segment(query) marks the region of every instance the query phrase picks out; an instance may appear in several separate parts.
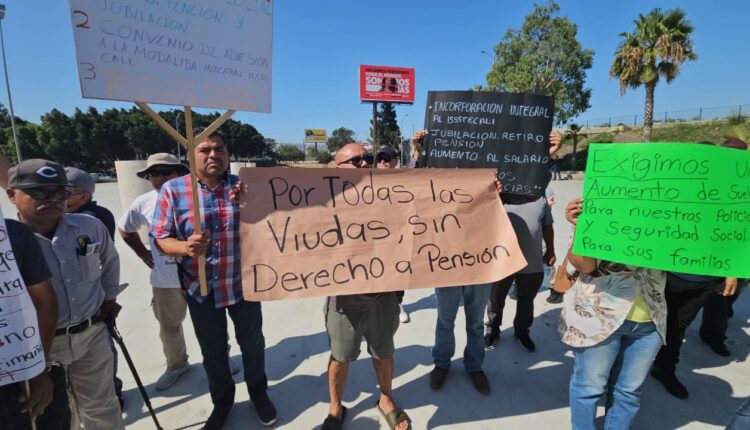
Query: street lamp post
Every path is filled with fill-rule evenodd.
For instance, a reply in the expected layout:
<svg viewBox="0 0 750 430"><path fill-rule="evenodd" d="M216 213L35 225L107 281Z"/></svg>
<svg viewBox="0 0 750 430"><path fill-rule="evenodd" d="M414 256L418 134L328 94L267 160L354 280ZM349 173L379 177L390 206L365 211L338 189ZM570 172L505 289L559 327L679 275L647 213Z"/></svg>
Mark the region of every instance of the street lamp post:
<svg viewBox="0 0 750 430"><path fill-rule="evenodd" d="M403 117L399 123L398 127L399 129L399 145L401 153L401 164L402 168L405 164L405 160L404 141L402 132L401 127L403 124L404 120L408 117L408 113L403 116Z"/></svg>
<svg viewBox="0 0 750 430"><path fill-rule="evenodd" d="M22 161L22 159L17 131L15 123L15 118L10 88L4 46L4 38L2 30L2 20L4 20L6 8L4 4L0 4L0 46L2 49L2 54L6 87L8 96L11 124L18 162Z"/></svg>

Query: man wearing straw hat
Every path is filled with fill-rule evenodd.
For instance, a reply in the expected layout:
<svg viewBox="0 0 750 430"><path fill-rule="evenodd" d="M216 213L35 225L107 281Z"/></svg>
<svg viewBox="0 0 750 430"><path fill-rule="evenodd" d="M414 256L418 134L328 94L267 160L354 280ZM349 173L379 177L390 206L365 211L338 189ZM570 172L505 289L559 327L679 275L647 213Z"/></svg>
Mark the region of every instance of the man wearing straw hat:
<svg viewBox="0 0 750 430"><path fill-rule="evenodd" d="M159 333L167 366L166 371L160 376L155 385L157 390L165 390L176 382L180 376L190 369L182 326L186 314L187 304L177 276L177 268L175 260L158 252L151 237L150 242L150 250L146 248L138 232L141 227L150 227L159 191L166 181L188 174L190 170L173 155L166 153L156 153L147 158L147 167L137 172L137 176L150 182L153 189L147 193L138 196L118 221L119 232L125 242L151 270L150 281L152 288L152 309L159 324Z"/></svg>

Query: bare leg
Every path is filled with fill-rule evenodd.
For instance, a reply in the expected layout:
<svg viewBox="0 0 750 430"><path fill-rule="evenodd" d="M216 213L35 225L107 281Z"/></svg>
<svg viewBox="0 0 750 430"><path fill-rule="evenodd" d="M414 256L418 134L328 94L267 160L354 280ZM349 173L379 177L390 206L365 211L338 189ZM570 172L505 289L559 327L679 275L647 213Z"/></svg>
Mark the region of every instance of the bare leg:
<svg viewBox="0 0 750 430"><path fill-rule="evenodd" d="M392 395L393 363L393 358L383 359L377 359L373 358L373 364L380 389L380 393L379 405L382 411L387 414L396 408L397 406L393 400ZM406 421L402 421L396 429L403 430L407 430L410 424Z"/></svg>
<svg viewBox="0 0 750 430"><path fill-rule="evenodd" d="M342 412L342 398L346 380L348 375L349 366L349 362L338 362L332 356L329 357L328 370L329 396L330 396L329 415L337 418L341 418Z"/></svg>

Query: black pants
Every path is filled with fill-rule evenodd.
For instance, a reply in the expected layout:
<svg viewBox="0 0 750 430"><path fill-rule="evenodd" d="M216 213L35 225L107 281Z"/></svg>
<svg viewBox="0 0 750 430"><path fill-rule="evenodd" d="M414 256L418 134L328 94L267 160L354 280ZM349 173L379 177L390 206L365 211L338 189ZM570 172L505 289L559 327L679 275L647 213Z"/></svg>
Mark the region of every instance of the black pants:
<svg viewBox="0 0 750 430"><path fill-rule="evenodd" d="M726 333L728 326L729 315L733 305L746 286L739 287L734 295L729 297L718 294L709 295L703 307L703 316L700 331L700 335L708 344L721 343L726 340Z"/></svg>
<svg viewBox="0 0 750 430"><path fill-rule="evenodd" d="M488 320L485 326L485 333L498 333L502 320L502 316L506 298L510 288L514 281L516 285L517 304L516 315L513 324L515 333L518 335L528 334L534 318L534 307L533 302L544 279L544 272L530 273L525 274L517 273L497 282L493 283L489 301L487 307L487 314Z"/></svg>
<svg viewBox="0 0 750 430"><path fill-rule="evenodd" d="M262 330L262 320L261 303L242 300L228 307L216 308L213 293L204 298L203 303L199 303L188 294L187 298L188 308L203 358L203 365L206 372L212 401L214 405L226 405L234 403L235 385L231 375L228 359L228 338L226 313L228 313L234 324L236 339L241 349L245 381L251 398L257 392L267 390L264 355L265 342Z"/></svg>
<svg viewBox="0 0 750 430"><path fill-rule="evenodd" d="M665 294L667 309L667 323L666 344L661 347L655 359L655 366L665 372L674 372L679 361L680 351L685 335L685 331L695 318L709 295L714 294L718 282L698 283L689 283L668 273Z"/></svg>
<svg viewBox="0 0 750 430"><path fill-rule="evenodd" d="M36 418L36 429L41 430L69 430L71 417L68 401L65 372L61 366L53 366L49 374L53 384L53 398L42 414ZM28 430L32 429L29 414L20 412L21 404L17 401L22 393L22 383L16 383L0 387L0 427L4 430Z"/></svg>

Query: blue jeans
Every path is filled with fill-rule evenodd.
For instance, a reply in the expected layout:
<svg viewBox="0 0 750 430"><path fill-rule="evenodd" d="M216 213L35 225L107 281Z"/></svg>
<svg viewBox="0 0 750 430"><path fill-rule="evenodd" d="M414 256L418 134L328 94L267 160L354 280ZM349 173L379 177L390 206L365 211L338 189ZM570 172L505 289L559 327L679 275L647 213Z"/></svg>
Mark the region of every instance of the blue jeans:
<svg viewBox="0 0 750 430"><path fill-rule="evenodd" d="M640 389L662 344L662 340L653 322L641 323L626 321L604 341L594 346L574 349L574 368L569 388L572 429L596 429L595 422L597 401L606 394L606 412L604 429L629 429L640 406Z"/></svg>
<svg viewBox="0 0 750 430"><path fill-rule="evenodd" d="M464 350L464 366L468 372L481 371L485 352L483 337L483 314L488 301L491 289L491 284L439 288L435 289L438 305L438 316L435 334L435 345L432 350L433 359L435 366L445 369L450 369L451 359L455 352L455 345L454 326L459 306L463 299L466 324L467 344Z"/></svg>
<svg viewBox="0 0 750 430"><path fill-rule="evenodd" d="M242 300L226 307L216 308L212 291L201 304L189 295L186 296L190 315L203 358L203 365L206 372L213 405L223 405L234 404L235 384L232 378L228 360L228 338L226 313L228 313L234 324L236 340L241 349L245 383L252 398L256 392L267 390L267 381L265 370L264 353L265 343L262 331L262 315L260 303Z"/></svg>
<svg viewBox="0 0 750 430"><path fill-rule="evenodd" d="M737 410L735 414L730 421L725 430L741 430L750 428L750 398L749 396Z"/></svg>

